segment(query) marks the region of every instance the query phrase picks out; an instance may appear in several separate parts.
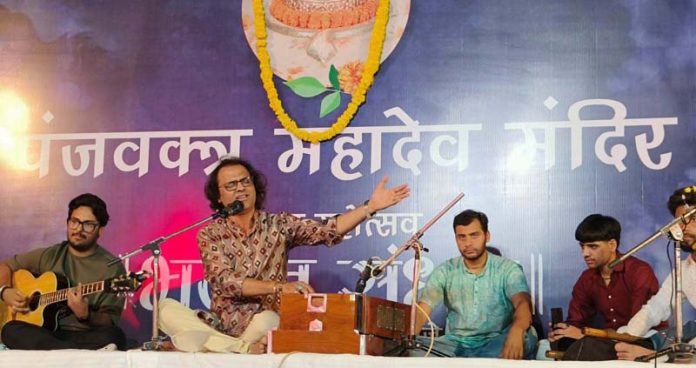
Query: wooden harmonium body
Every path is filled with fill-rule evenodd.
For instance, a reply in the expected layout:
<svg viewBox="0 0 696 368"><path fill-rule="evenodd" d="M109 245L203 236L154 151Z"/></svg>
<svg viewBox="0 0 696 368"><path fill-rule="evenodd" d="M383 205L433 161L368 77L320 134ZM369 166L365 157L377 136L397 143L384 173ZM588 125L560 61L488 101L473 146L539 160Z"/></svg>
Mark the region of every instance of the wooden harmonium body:
<svg viewBox="0 0 696 368"><path fill-rule="evenodd" d="M283 294L281 300L279 328L271 333L268 348L272 353L285 353L295 351L321 353L346 353L366 355L381 355L397 349L403 340L408 337L410 329L410 305L358 294L310 294L306 296L298 294Z"/></svg>

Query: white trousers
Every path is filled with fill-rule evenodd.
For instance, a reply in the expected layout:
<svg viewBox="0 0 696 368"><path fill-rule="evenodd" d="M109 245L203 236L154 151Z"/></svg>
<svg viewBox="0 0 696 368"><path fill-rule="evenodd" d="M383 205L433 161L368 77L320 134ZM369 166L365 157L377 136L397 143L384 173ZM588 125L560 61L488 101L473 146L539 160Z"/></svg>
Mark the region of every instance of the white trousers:
<svg viewBox="0 0 696 368"><path fill-rule="evenodd" d="M215 352L226 352L247 353L251 344L257 342L271 330L279 326L279 315L272 311L264 311L255 315L246 329L239 338L224 334L216 330L198 318L195 311L172 299L166 299L159 302L159 327L161 331L170 336L173 344L179 351L194 352L210 351Z"/></svg>

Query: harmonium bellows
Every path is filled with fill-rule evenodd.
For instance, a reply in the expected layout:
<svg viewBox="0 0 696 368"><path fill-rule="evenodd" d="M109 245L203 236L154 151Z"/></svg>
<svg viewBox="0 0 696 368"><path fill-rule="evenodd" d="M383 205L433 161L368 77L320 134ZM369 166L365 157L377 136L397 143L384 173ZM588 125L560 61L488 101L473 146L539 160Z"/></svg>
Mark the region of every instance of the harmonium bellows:
<svg viewBox="0 0 696 368"><path fill-rule="evenodd" d="M295 351L321 353L347 353L369 355L380 355L398 348L402 340L408 336L410 328L410 305L359 294L283 294L281 300L279 328L271 333L269 341L269 352L280 353Z"/></svg>

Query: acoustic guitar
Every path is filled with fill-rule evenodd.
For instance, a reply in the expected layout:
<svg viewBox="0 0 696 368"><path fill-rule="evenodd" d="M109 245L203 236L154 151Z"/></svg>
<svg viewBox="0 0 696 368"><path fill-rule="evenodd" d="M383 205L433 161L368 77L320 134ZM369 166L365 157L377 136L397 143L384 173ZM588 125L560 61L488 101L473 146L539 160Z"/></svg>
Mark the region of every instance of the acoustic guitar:
<svg viewBox="0 0 696 368"><path fill-rule="evenodd" d="M54 331L58 326L58 320L70 312L67 306L67 293L77 287L58 289L62 285L68 285L63 279L52 272L45 272L37 278L29 271L20 269L14 272L12 276L13 287L17 289L27 296L29 312L25 313L17 313L10 307L3 304L0 310L0 328L10 321L15 320L22 321L49 329ZM122 295L136 291L148 275L145 271L133 272L113 278L81 285L83 296L101 292L114 293Z"/></svg>

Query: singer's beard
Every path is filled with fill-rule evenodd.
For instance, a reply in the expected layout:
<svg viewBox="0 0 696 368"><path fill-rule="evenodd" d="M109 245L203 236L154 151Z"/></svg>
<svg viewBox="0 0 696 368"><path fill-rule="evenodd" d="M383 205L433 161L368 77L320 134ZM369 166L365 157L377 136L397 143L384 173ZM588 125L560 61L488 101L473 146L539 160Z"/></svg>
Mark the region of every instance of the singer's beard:
<svg viewBox="0 0 696 368"><path fill-rule="evenodd" d="M690 240L686 237L683 241L679 242L679 245L682 250L688 252L693 252L695 251L694 247L696 246L696 239Z"/></svg>
<svg viewBox="0 0 696 368"><path fill-rule="evenodd" d="M98 237L93 238L95 239L90 239L89 240L90 236L85 236L79 233L72 233L68 239L69 246L75 250L79 252L84 252L96 247Z"/></svg>
<svg viewBox="0 0 696 368"><path fill-rule="evenodd" d="M96 246L96 242L86 243L74 244L71 242L69 242L70 247L81 252L83 252L91 249L95 247Z"/></svg>

